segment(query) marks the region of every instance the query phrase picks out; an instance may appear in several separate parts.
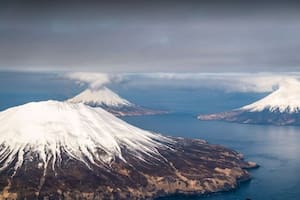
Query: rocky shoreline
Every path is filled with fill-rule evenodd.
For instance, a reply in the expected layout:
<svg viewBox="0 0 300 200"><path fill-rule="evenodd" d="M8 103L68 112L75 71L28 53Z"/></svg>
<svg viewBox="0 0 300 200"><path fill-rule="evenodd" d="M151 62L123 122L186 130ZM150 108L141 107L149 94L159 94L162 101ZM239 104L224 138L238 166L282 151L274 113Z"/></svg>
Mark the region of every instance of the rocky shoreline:
<svg viewBox="0 0 300 200"><path fill-rule="evenodd" d="M56 166L53 171L52 165L48 166L46 171L36 166L36 160L25 160L25 168L21 168L12 176L13 169L9 168L1 172L0 177L0 199L85 199L89 200L106 199L152 199L177 194L193 195L198 194L205 194L231 190L237 188L240 182L249 181L251 177L247 170L259 166L255 163L245 161L242 155L236 152L221 146L209 144L202 140L194 139L171 138L176 142L168 145L168 148L159 149L161 156L160 158L145 155L144 162L131 155L129 151L125 148L122 149L125 161L117 159L108 166L102 165L98 163L89 169L83 164L69 158L63 159L63 162Z"/></svg>
<svg viewBox="0 0 300 200"><path fill-rule="evenodd" d="M212 114L206 114L197 116L199 120L206 121L210 121L214 120L219 121L223 121L236 123L247 124L256 124L267 125L286 126L291 125L295 126L299 126L300 124L300 116L299 112L290 113L288 112L283 113L278 111L272 111L272 112L266 109L267 110L259 111L236 110Z"/></svg>
<svg viewBox="0 0 300 200"><path fill-rule="evenodd" d="M125 116L133 116L150 115L157 115L170 113L167 111L159 110L155 110L133 105L135 106L127 106L115 107L99 106L101 107L107 111L111 113L116 116L120 117ZM93 106L96 107L98 106Z"/></svg>

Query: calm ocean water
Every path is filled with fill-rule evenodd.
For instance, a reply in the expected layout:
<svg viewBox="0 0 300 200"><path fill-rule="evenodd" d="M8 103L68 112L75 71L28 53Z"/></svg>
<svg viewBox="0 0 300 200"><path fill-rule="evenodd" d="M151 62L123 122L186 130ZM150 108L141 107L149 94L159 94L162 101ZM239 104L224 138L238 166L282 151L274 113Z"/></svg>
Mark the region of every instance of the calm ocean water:
<svg viewBox="0 0 300 200"><path fill-rule="evenodd" d="M164 109L171 111L170 114L153 116L125 117L123 119L132 124L145 129L173 136L179 136L204 139L211 143L220 144L238 151L244 154L246 159L257 162L262 167L251 171L253 177L252 181L241 185L238 189L230 192L220 193L202 197L197 196L191 197L176 196L164 198L170 200L188 199L199 200L203 199L208 200L244 200L248 198L255 200L278 200L276 199L292 200L299 199L300 195L300 179L298 173L300 170L300 127L283 127L252 125L246 125L217 122L201 122L196 119L197 114L222 111L238 107L256 100L266 94L227 93L220 90L179 87L141 87L121 85L115 85L111 86L122 96L137 104L153 108ZM83 88L70 81L66 80L62 77L55 74L40 74L0 72L0 111L10 107L32 101L36 101L52 99L63 100L76 94Z"/></svg>

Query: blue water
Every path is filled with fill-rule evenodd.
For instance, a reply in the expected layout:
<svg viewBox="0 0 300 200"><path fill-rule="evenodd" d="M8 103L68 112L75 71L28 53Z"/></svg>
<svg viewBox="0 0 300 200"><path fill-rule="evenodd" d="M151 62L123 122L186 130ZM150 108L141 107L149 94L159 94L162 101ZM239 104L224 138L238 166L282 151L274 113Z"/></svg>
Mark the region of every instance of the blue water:
<svg viewBox="0 0 300 200"><path fill-rule="evenodd" d="M0 110L2 110L14 106L22 104L33 101L38 101L52 99L59 100L63 100L67 97L76 94L81 88L73 82L65 79L62 75L55 74L33 73L27 73L5 72L0 72Z"/></svg>
<svg viewBox="0 0 300 200"><path fill-rule="evenodd" d="M259 200L278 200L276 199L292 200L299 199L300 195L300 179L298 173L300 170L300 127L284 127L253 125L247 125L219 122L203 122L196 119L197 114L222 111L238 107L251 102L260 98L267 94L241 93L228 93L223 91L211 89L179 87L155 87L119 85L112 85L111 88L113 88L122 96L140 105L155 108L169 110L170 114L153 116L123 117L124 120L141 128L161 133L166 135L187 137L204 139L211 143L220 144L238 151L242 152L247 160L255 161L262 166L258 170L250 170L253 177L251 182L243 184L236 190L229 192L214 194L204 197L195 196L193 197L185 197L181 196L164 198L169 200L188 199L199 200L203 199L208 200L244 200L248 198ZM22 104L27 102L52 99L63 100L74 95L84 88L75 84L74 82L66 80L61 76L54 74L6 73L2 72L0 75L0 110L16 105Z"/></svg>

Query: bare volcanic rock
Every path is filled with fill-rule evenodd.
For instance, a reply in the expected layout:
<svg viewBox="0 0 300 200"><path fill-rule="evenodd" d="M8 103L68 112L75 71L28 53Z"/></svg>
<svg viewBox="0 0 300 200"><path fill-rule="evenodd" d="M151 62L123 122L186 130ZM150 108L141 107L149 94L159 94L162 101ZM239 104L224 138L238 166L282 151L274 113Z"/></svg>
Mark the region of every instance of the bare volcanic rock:
<svg viewBox="0 0 300 200"><path fill-rule="evenodd" d="M180 139L171 138L175 142L167 148L159 149L161 157L153 157L144 155L144 160L131 156L125 147L122 151L125 160L117 159L108 165L98 163L86 165L83 163L71 158L64 154L60 163L56 163L53 169L51 163L44 167L34 155L29 159L24 161L24 167L20 168L15 172L13 167L9 167L5 170L1 172L0 181L0 199L4 198L11 199L36 199L100 199L147 199L179 193L186 194L204 194L214 192L230 190L236 188L241 181L246 181L250 179L250 174L244 169L258 167L255 163L244 161L241 155L238 153L220 146L208 144L200 140L194 140ZM14 165L15 160L11 165Z"/></svg>
<svg viewBox="0 0 300 200"><path fill-rule="evenodd" d="M116 116L120 117L121 116L132 116L151 115L157 115L170 113L167 111L159 110L155 110L132 104L133 105L127 106L115 106L97 105L90 105L93 107L100 107L111 113Z"/></svg>
<svg viewBox="0 0 300 200"><path fill-rule="evenodd" d="M188 139L167 137L139 129L124 122L100 108L95 109L88 106L63 102L47 101L27 104L0 112L0 159L0 199L111 199L152 199L157 197L175 194L204 194L214 192L230 190L237 187L240 182L249 180L250 176L246 169L257 167L255 163L244 161L241 154L218 145L213 145L197 139Z"/></svg>

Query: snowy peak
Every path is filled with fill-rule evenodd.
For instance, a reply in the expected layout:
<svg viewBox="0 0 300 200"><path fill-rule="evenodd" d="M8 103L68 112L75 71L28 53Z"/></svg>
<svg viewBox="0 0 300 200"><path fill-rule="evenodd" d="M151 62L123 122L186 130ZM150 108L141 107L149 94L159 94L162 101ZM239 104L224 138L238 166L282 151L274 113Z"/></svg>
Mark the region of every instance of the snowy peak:
<svg viewBox="0 0 300 200"><path fill-rule="evenodd" d="M264 98L258 101L240 108L240 110L247 110L251 112L258 112L266 110L268 110L272 112L282 112L295 113L300 111L300 82L296 79L286 79L280 84L278 89Z"/></svg>
<svg viewBox="0 0 300 200"><path fill-rule="evenodd" d="M66 101L73 103L83 103L87 105L94 106L98 106L117 107L128 106L132 106L133 104L126 100L120 97L120 96L109 89L105 87L103 87L99 89L87 89L81 93L74 97Z"/></svg>
<svg viewBox="0 0 300 200"><path fill-rule="evenodd" d="M132 103L120 97L120 96L109 89L105 87L101 87L100 89L87 89L81 93L74 97L68 100L67 101L67 102L72 103L81 103L94 107L100 107L111 113L116 116L129 116L146 115L150 115L166 113L166 111L156 110L154 110L139 106Z"/></svg>
<svg viewBox="0 0 300 200"><path fill-rule="evenodd" d="M162 144L171 140L158 134L151 133L130 125L102 109L103 108L94 108L81 104L76 104L64 102L49 101L31 103L11 108L4 111L0 112L0 171L4 169L16 161L15 168L17 170L29 156L28 152L34 153L45 164L42 166L46 167L49 161L52 160L53 167L62 157L63 152L72 158L88 164L107 163L113 162L116 157L123 159L122 154L122 148L126 148L126 151L139 158L142 159L145 154L153 156L159 156L157 148L165 145Z"/></svg>
<svg viewBox="0 0 300 200"><path fill-rule="evenodd" d="M233 110L225 112L210 114L199 115L198 118L200 120L218 120L230 122L234 122L246 124L270 124L277 125L281 126L290 125L300 126L299 114L300 112L300 82L296 79L289 78L282 81L277 90L270 94L264 98L249 105Z"/></svg>

